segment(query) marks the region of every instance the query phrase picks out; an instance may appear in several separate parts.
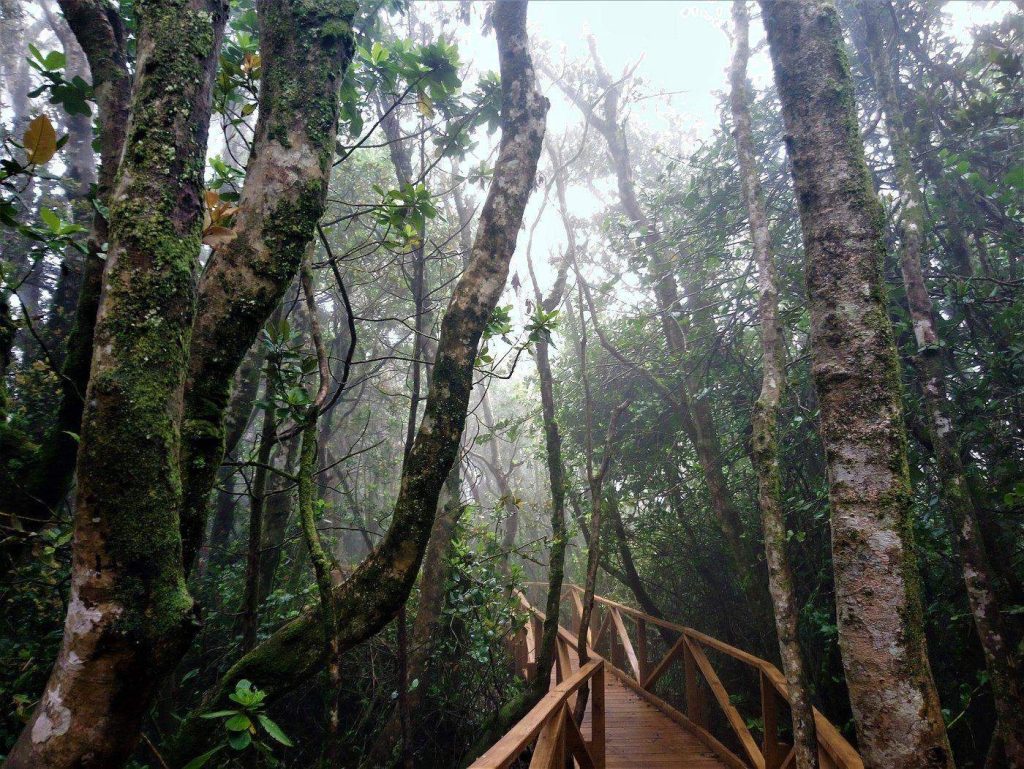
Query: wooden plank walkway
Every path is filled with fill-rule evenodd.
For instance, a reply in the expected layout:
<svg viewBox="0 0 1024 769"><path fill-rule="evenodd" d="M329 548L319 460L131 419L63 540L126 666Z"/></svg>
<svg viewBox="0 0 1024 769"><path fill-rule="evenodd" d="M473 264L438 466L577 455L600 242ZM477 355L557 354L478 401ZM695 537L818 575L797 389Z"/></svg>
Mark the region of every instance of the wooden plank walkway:
<svg viewBox="0 0 1024 769"><path fill-rule="evenodd" d="M779 717L789 698L786 680L773 664L692 629L656 618L601 596L595 596L588 641L590 661L580 668L576 652L578 626L583 613L582 588L568 584L563 604L574 611L569 623L576 631L560 624L549 693L472 765L471 769L511 769L521 757L529 756L529 769L677 769L793 769L795 750L779 735ZM761 717L763 732L756 740L746 717L738 710L706 651L731 658L759 676L761 706L752 715ZM535 673L544 615L519 594L528 619L508 643L518 671L530 679ZM864 769L862 758L822 714L815 711L821 769ZM672 665L682 666L685 714L654 694L654 687ZM668 650L660 660L650 658L649 631L655 626L669 633ZM732 749L710 732L709 706L717 705L729 728L724 734ZM571 714L582 688L592 686L587 711L579 729Z"/></svg>
<svg viewBox="0 0 1024 769"><path fill-rule="evenodd" d="M728 766L690 732L628 688L613 674L606 677L605 695L606 717L606 769L721 769ZM583 723L583 734L590 735L590 707Z"/></svg>

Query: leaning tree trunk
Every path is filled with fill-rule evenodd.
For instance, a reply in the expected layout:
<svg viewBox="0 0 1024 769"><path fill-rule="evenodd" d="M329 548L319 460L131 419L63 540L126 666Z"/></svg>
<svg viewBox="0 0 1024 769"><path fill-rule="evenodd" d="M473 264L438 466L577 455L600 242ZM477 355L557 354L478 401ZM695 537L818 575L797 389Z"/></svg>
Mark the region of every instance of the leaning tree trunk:
<svg viewBox="0 0 1024 769"><path fill-rule="evenodd" d="M196 320L186 390L182 467L185 500L181 522L186 572L190 570L205 529L208 501L224 451L224 419L232 378L263 325L292 282L325 207L337 131L340 82L354 51L351 23L359 5L352 0L324 4L270 0L258 0L262 66L258 119L235 224L236 239L213 252L198 286L201 311Z"/></svg>
<svg viewBox="0 0 1024 769"><path fill-rule="evenodd" d="M820 405L820 429L827 456L839 640L861 751L868 768L954 767L926 651L916 562L910 538L910 490L901 407L900 373L881 272L885 252L884 215L872 188L859 132L853 89L837 12L831 0L762 0L762 8L787 134L787 147L795 183L806 254L811 332L812 371Z"/></svg>
<svg viewBox="0 0 1024 769"><path fill-rule="evenodd" d="M213 79L228 6L218 0L166 0L136 5L139 27L135 84L123 156L110 210L110 233L89 386L82 423L70 599L61 650L43 696L8 759L7 767L118 767L128 759L139 736L140 724L162 678L177 662L197 627L182 567L179 522L181 491L178 463L183 392L195 298L194 277L201 246L204 171Z"/></svg>
<svg viewBox="0 0 1024 769"><path fill-rule="evenodd" d="M818 747L806 666L799 639L799 611L792 571L786 551L786 524L781 502L781 484L779 446L779 415L786 382L784 344L779 316L777 279L765 205L754 148L747 77L747 66L750 54L747 0L735 0L733 10L736 46L731 71L731 105L742 192L747 212L754 260L758 269L758 301L762 347L762 387L752 417L752 458L758 480L758 501L761 512L769 585L782 664L787 681L793 724L795 758L798 769L818 769Z"/></svg>
<svg viewBox="0 0 1024 769"><path fill-rule="evenodd" d="M438 496L457 454L466 415L479 340L504 287L523 213L534 183L549 102L537 91L526 31L526 2L507 0L494 6L493 19L497 35L502 83L502 137L491 185L481 214L470 262L458 283L442 323L441 335L424 414L416 439L404 467L390 528L378 545L348 579L334 589L335 613L341 652L371 637L392 620L406 599L417 574L435 516ZM318 608L314 607L282 628L235 664L204 698L204 707L220 703L238 679L247 678L273 697L310 678L326 661ZM185 720L174 750L175 758L191 758L209 737L197 712Z"/></svg>
<svg viewBox="0 0 1024 769"><path fill-rule="evenodd" d="M862 1L861 10L865 25L868 59L885 116L886 132L895 163L895 175L903 206L900 234L900 264L918 354L913 363L923 394L929 436L936 461L943 505L949 517L972 614L989 673L997 717L987 766L1024 767L1024 703L1017 663L1004 627L996 594L996 581L982 538L948 405L943 356L932 306L921 267L925 225L925 200L913 168L911 150L896 89L896 72L892 69L882 37L883 19L879 17L880 7Z"/></svg>

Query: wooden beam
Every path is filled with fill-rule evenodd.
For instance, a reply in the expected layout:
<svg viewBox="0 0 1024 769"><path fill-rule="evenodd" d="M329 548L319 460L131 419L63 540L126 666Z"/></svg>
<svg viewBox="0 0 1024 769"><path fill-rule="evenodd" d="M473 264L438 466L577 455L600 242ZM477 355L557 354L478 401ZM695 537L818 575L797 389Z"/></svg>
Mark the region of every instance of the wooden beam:
<svg viewBox="0 0 1024 769"><path fill-rule="evenodd" d="M542 729L535 746L529 769L564 769L566 748L566 737L565 733L566 723L563 704L558 715L549 720Z"/></svg>
<svg viewBox="0 0 1024 769"><path fill-rule="evenodd" d="M727 691L721 682L700 645L696 642L692 642L687 638L686 643L695 663L707 682L720 707L724 713L733 731L736 735L755 769L765 769L765 759L745 723L743 718L732 704Z"/></svg>
<svg viewBox="0 0 1024 769"><path fill-rule="evenodd" d="M783 761L783 746L779 744L778 733L778 714L777 701L778 695L771 683L763 673L759 676L763 728L764 732L762 747L765 769L781 769Z"/></svg>
<svg viewBox="0 0 1024 769"><path fill-rule="evenodd" d="M671 664L685 648L685 636L681 636L665 656L658 664L653 671L642 683L643 688L650 690L666 671ZM693 719L693 713L689 716ZM689 680L687 680L687 685L689 684Z"/></svg>
<svg viewBox="0 0 1024 769"><path fill-rule="evenodd" d="M551 718L584 683L592 678L598 670L603 669L603 659L594 659L585 665L567 680L555 687L521 720L494 745L471 765L471 769L506 769L515 763L521 753L539 734Z"/></svg>
<svg viewBox="0 0 1024 769"><path fill-rule="evenodd" d="M568 706L564 706L563 713L564 729L566 737L566 749L570 756L576 759L581 769L598 769L584 740Z"/></svg>
<svg viewBox="0 0 1024 769"><path fill-rule="evenodd" d="M639 664L638 675L638 682L642 684L647 678L650 672L649 667L649 660L647 630L647 624L645 619L641 618L636 618L637 636L637 640L636 651Z"/></svg>
<svg viewBox="0 0 1024 769"><path fill-rule="evenodd" d="M591 754L597 769L605 769L606 759L606 707L605 703L606 671L603 663L596 670L592 678L591 713Z"/></svg>
<svg viewBox="0 0 1024 769"><path fill-rule="evenodd" d="M637 680L638 681L642 680L638 659L632 643L629 637L620 613L617 609L611 609L612 619L619 638L621 642L621 646Z"/></svg>

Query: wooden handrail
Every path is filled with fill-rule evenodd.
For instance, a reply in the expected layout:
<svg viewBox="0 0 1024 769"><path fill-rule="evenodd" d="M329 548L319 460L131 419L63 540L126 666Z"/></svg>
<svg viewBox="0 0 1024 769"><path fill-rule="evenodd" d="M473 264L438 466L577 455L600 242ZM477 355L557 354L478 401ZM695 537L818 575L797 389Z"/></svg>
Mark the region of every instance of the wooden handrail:
<svg viewBox="0 0 1024 769"><path fill-rule="evenodd" d="M505 769L513 764L524 750L536 741L531 769L563 769L567 756L576 757L581 766L604 769L604 746L605 734L604 687L605 663L603 659L593 659L556 685L534 708L494 745L471 765L470 769ZM591 711L592 739L590 743L585 743L574 721L570 708L577 692L588 681L592 682L593 693ZM559 668L568 663L568 657L564 656Z"/></svg>
<svg viewBox="0 0 1024 769"><path fill-rule="evenodd" d="M681 719L718 752L725 750L738 766L760 769L781 769L792 764L793 751L785 752L777 737L776 697L789 704L788 684L783 674L772 663L691 628L655 617L621 603L594 595L595 604L604 607L605 613L597 633L590 632L588 645L598 646L607 631L612 659L607 661L609 670L640 693L677 720ZM763 746L758 747L742 719L729 700L728 694L703 649L713 649L758 672L762 688L761 699L762 717L765 725ZM864 769L863 761L856 751L824 715L814 708L814 714L822 767L829 769ZM698 677L704 679L746 755L745 761L731 753L708 733L704 710L706 703L697 683ZM688 714L683 715L653 694L653 686L680 657L684 663ZM647 626L657 626L679 634L679 639L661 660L652 666L647 658ZM568 583L565 588L571 596L577 628L582 610L582 587ZM623 621L624 616L633 620L639 633L636 645L630 639ZM523 603L532 612L537 613L524 596ZM527 587L535 585L546 587L546 583L526 583ZM575 640L569 632L560 627L568 639ZM595 650L591 656L601 659Z"/></svg>

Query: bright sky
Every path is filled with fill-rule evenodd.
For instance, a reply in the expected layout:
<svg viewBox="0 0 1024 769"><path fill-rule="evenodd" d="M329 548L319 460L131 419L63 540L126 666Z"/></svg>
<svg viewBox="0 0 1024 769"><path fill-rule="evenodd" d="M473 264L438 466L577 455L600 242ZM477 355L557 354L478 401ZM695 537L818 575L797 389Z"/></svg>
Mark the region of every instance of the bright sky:
<svg viewBox="0 0 1024 769"><path fill-rule="evenodd" d="M631 109L631 123L657 133L672 128L685 131L696 142L708 139L720 122L717 108L720 96L728 87L728 69L731 57L731 0L530 0L529 29L534 45L548 50L553 61L579 62L589 67L587 36L592 33L605 66L614 78L638 62L635 74L645 83L641 93L665 95L643 101ZM1013 2L985 0L952 0L945 5L951 31L967 45L973 25L994 21L1015 10ZM556 253L563 247L564 234L551 203L535 233L533 259L542 288L545 292L554 278L554 270L546 264L549 254ZM482 6L477 5L471 27L459 27L461 57L477 71L498 70L494 37L479 34ZM772 75L770 62L757 8L752 5L751 45L754 52L747 71L758 90L769 85ZM578 110L542 75L542 87L552 103L548 119L548 134L558 136L583 120ZM568 203L577 216L588 216L599 210L600 203L587 189L570 189ZM526 291L521 297L532 297L524 255L527 234L524 230L511 269L518 273ZM527 229L534 223L541 196L534 194L525 218ZM502 303L522 304L508 293ZM593 133L590 140L601 141Z"/></svg>

